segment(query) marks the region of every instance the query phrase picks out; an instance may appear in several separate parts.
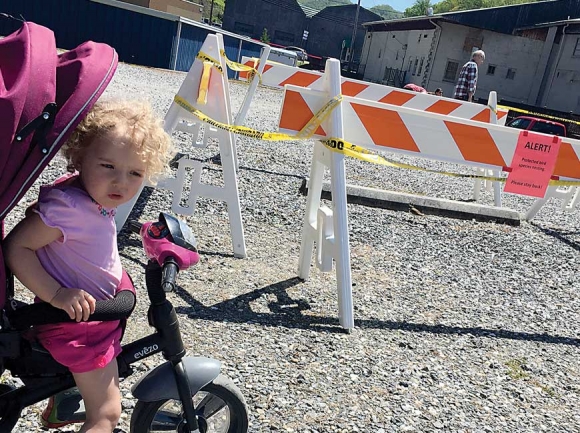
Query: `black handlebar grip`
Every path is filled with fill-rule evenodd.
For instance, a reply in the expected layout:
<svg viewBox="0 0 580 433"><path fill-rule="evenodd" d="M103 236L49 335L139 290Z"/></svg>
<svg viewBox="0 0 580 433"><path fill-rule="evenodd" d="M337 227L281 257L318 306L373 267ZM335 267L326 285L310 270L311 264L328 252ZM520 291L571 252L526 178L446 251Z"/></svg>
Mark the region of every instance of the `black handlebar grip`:
<svg viewBox="0 0 580 433"><path fill-rule="evenodd" d="M70 322L74 322L65 311L54 307L48 303L42 302L23 306L7 314L11 327L17 330L25 330L32 326L57 323ZM100 300L96 302L95 312L89 316L88 321L108 321L126 319L130 315L134 308L136 303L136 294L129 290L122 290L116 294L114 298L106 300Z"/></svg>
<svg viewBox="0 0 580 433"><path fill-rule="evenodd" d="M158 263L152 260L149 260L146 266L145 271L145 277L147 290L148 294L151 304L155 305L159 305L163 303L166 299L165 294L161 286L163 271L161 267Z"/></svg>
<svg viewBox="0 0 580 433"><path fill-rule="evenodd" d="M172 292L174 289L176 284L175 284L178 272L179 272L179 268L177 264L173 258L169 256L165 261L163 265L163 272L162 287L164 292Z"/></svg>

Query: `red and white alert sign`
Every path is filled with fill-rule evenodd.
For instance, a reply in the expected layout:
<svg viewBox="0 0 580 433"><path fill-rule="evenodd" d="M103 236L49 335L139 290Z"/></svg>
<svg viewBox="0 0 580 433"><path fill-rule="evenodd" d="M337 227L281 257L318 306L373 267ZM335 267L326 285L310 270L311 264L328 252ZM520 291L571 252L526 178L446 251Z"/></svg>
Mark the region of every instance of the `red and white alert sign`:
<svg viewBox="0 0 580 433"><path fill-rule="evenodd" d="M560 137L534 133L527 131L522 131L519 136L515 151L511 165L512 170L508 175L504 189L505 192L531 196L540 198L544 197L551 177L554 171L555 166L561 142Z"/></svg>

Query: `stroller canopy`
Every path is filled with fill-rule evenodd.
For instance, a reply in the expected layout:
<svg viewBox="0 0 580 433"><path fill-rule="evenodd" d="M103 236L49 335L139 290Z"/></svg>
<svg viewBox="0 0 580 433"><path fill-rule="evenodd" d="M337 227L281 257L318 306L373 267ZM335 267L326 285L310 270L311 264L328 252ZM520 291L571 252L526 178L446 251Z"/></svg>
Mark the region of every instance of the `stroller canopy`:
<svg viewBox="0 0 580 433"><path fill-rule="evenodd" d="M109 83L116 69L118 58L113 48L103 43L87 42L70 51L58 56L54 34L50 29L30 22L24 22L18 31L0 40L0 262L4 262L1 246L4 235L3 221L8 212L14 207L34 182L78 124L92 107ZM4 306L6 289L5 267L0 263L0 309Z"/></svg>
<svg viewBox="0 0 580 433"><path fill-rule="evenodd" d="M0 221L24 194L102 93L112 78L118 62L116 52L108 45L88 41L72 50L58 56L53 32L47 28L25 21L19 30L0 41Z"/></svg>

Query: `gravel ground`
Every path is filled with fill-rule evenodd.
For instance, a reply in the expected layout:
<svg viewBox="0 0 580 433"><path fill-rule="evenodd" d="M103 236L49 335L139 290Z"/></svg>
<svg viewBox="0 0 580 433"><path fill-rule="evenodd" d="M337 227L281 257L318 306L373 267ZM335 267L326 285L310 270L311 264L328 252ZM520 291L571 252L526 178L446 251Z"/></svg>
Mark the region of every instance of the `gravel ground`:
<svg viewBox="0 0 580 433"><path fill-rule="evenodd" d="M202 198L194 215L185 219L198 237L202 258L200 264L180 275L180 289L170 297L177 308L188 353L212 357L223 362L223 371L237 383L249 404L251 432L471 432L580 432L580 371L578 360L580 340L579 213L564 213L556 201L543 208L533 222L516 227L369 208L356 205L348 205L356 329L349 334L342 331L337 318L336 282L334 273L320 273L314 266L307 282L297 279L300 237L306 199L297 190L309 172L313 141L270 143L238 137L240 199L248 254L246 259L233 258L225 204ZM376 166L349 159L346 163L348 183L459 200L470 199L471 181ZM148 99L163 116L186 74L122 65L105 95L112 97ZM120 240L122 260L141 291L138 307L128 325L127 341L147 334L143 270L145 258L136 236L123 231ZM259 87L245 125L262 130L274 131L283 92ZM173 135L180 150L206 162L202 177L206 183L221 184L221 166L216 162L217 145L204 149L188 149L186 134ZM134 403L128 390L141 374L161 362L154 356L138 364L136 374L122 383L124 413L117 432L126 432ZM154 190L147 201L140 200L133 216L145 221L170 208L167 194ZM27 409L15 432L39 431L39 405ZM393 158L434 168L466 171L463 167L386 154ZM505 194L504 206L524 212L534 200ZM234 113L240 106L248 86L231 82L231 95ZM37 183L51 181L61 171L62 161L56 160ZM24 200L8 221L8 229L23 215ZM482 203L492 204L492 193L483 192ZM37 185L25 198L31 201L37 194Z"/></svg>

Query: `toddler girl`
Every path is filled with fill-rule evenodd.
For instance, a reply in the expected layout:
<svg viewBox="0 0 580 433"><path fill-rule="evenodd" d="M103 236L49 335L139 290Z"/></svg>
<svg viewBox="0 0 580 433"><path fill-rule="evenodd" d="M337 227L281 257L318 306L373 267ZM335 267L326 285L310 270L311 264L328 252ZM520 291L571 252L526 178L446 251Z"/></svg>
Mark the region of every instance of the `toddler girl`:
<svg viewBox="0 0 580 433"><path fill-rule="evenodd" d="M113 297L121 279L122 269L116 241L115 208L128 201L139 192L145 180L152 182L165 171L171 155L171 138L164 132L161 122L153 113L149 105L132 101L124 102L97 103L62 148L70 173L60 178L51 186L41 187L38 201L24 219L11 231L6 240L6 258L8 265L19 280L35 294L37 298L65 311L76 322L41 326L37 328L37 338L56 360L70 369L85 403L86 420L80 432L113 432L121 413L121 406L117 363L113 362L121 351L120 340L122 330L119 321L97 322L85 322L94 311L96 300L105 300Z"/></svg>

